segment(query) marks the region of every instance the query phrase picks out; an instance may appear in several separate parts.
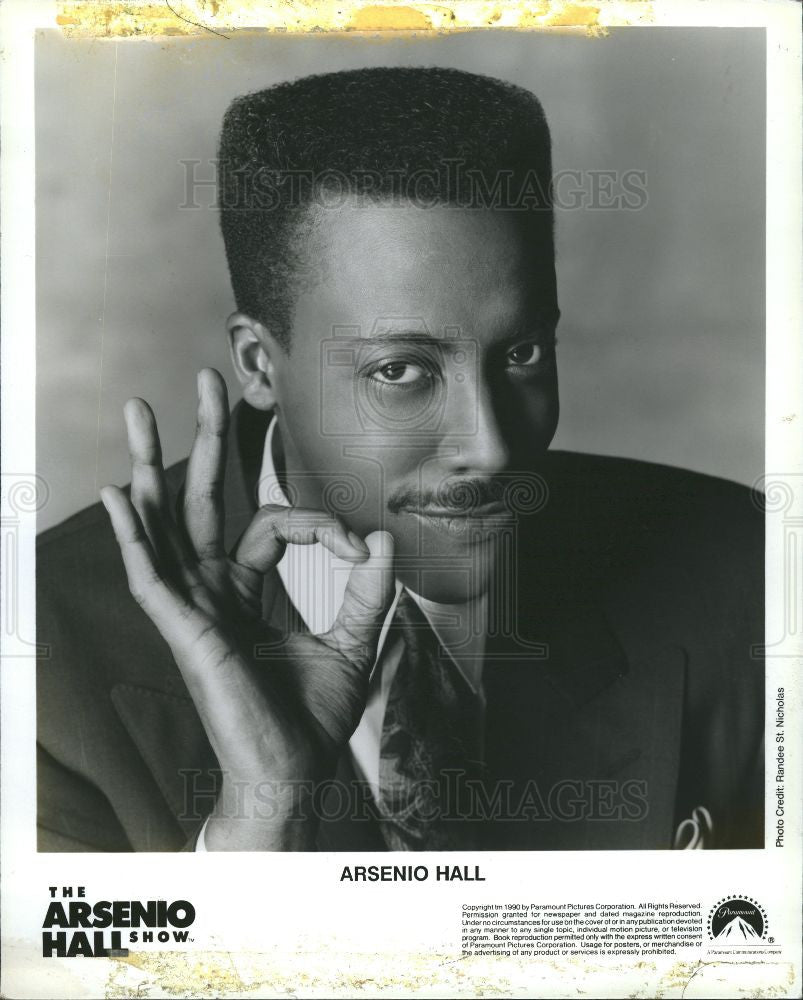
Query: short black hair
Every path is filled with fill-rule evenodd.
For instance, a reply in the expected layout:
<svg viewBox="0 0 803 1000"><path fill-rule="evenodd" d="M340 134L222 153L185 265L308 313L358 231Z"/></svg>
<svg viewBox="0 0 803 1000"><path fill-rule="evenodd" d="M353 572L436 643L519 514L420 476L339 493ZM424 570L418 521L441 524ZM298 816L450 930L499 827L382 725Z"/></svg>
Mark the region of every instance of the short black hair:
<svg viewBox="0 0 803 1000"><path fill-rule="evenodd" d="M538 231L552 267L554 255L551 189L551 141L541 104L530 91L498 79L443 67L378 67L309 76L235 98L224 117L218 153L218 200L227 260L237 308L267 326L285 349L289 350L291 321L302 260L302 226L314 204L335 204L354 194L384 201L399 199L425 205L440 204L521 209Z"/></svg>

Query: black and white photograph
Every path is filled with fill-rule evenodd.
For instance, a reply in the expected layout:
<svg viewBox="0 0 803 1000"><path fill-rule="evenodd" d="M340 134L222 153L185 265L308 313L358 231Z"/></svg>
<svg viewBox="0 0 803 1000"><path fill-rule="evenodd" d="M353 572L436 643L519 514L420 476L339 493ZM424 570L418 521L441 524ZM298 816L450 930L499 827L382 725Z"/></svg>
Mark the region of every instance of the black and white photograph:
<svg viewBox="0 0 803 1000"><path fill-rule="evenodd" d="M760 31L658 29L641 39L627 32L604 41L480 35L379 45L348 40L253 39L219 65L220 41L87 53L56 35L39 37L38 467L60 509L38 539L38 641L48 649L38 666L40 841L42 851L601 849L762 847L763 828L763 514L751 487L763 474L764 304L764 45ZM56 408L68 361L69 408ZM65 153L78 186L63 183Z"/></svg>
<svg viewBox="0 0 803 1000"><path fill-rule="evenodd" d="M29 34L26 126L31 242L10 244L32 284L25 300L5 242L6 331L30 312L12 367L27 378L29 465L4 466L4 502L24 496L25 512L4 518L6 582L6 690L30 692L5 711L4 785L22 804L5 843L23 844L34 890L17 911L36 914L38 964L82 969L69 995L129 995L135 965L143 995L362 995L359 984L477 996L491 969L508 970L499 995L626 995L636 987L671 996L670 962L728 948L727 970L705 973L697 990L798 989L799 973L780 960L796 918L778 904L783 881L799 869L799 692L789 674L800 648L796 613L800 476L793 375L801 353L786 275L799 271L799 191L786 201L790 230L778 231L781 168L800 161L776 142L800 98L779 103L769 14L732 2L720 23L671 23L505 28L503 8L472 29L425 29L427 4L384 5L389 29L362 3L358 30L301 29L233 30L232 8L184 3L158 21L104 21L69 3ZM261 921L247 884L267 892L272 943L304 926L307 979L246 943ZM197 948L212 964L203 985L168 978ZM596 955L608 962L652 964L641 978L602 978ZM209 957L225 942L240 979L227 987ZM303 924L301 906L320 892L333 917ZM446 966L417 978L424 934ZM381 899L360 959L346 946ZM346 956L363 978L334 979L328 955ZM14 995L48 996L32 964ZM16 392L4 360L4 428ZM412 950L382 951L394 925ZM792 24L791 5L778 4L777 23ZM559 963L576 962L556 993Z"/></svg>

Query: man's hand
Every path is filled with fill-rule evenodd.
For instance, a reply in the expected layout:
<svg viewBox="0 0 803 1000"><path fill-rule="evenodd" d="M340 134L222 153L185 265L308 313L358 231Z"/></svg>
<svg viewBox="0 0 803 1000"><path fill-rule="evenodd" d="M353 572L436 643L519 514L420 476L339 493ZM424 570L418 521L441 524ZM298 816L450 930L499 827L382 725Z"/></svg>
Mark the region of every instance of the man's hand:
<svg viewBox="0 0 803 1000"><path fill-rule="evenodd" d="M197 430L188 465L181 523L177 522L170 509L155 418L147 403L137 398L126 403L125 414L132 465L131 497L112 485L101 491L125 564L130 591L168 643L198 711L223 773L221 793L205 833L207 848L240 850L307 849L313 846L316 823L300 818L298 795L332 774L338 756L354 731L364 710L378 636L394 592L392 537L375 531L364 542L324 511L274 506L259 509L230 556L223 548L223 484L229 413L225 383L217 371L205 368L198 376L199 400ZM288 543L310 544L319 541L337 555L353 562L343 606L330 632L319 636L303 633L281 635L261 620L263 576L278 563Z"/></svg>

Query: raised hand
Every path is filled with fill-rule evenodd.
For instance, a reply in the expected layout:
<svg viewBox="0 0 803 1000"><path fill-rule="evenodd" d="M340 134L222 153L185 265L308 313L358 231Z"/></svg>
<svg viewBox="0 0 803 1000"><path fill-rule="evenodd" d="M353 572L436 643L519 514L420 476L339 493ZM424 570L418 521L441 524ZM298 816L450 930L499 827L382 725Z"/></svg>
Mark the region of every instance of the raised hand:
<svg viewBox="0 0 803 1000"><path fill-rule="evenodd" d="M366 703L368 683L380 629L392 599L394 587L392 537L377 531L361 540L325 511L274 506L261 507L230 555L223 548L223 483L229 414L225 383L217 370L205 369L198 376L199 405L196 434L188 464L182 516L177 522L170 508L154 414L143 400L132 399L124 407L132 467L131 496L111 485L101 491L124 561L131 593L166 639L195 704L223 773L220 797L205 831L207 849L309 849L314 842L315 824L299 806L299 796L332 773L339 754L356 728ZM337 555L354 562L343 605L331 630L320 637L305 633L280 634L261 620L263 576L278 563L288 543L309 544L319 541Z"/></svg>

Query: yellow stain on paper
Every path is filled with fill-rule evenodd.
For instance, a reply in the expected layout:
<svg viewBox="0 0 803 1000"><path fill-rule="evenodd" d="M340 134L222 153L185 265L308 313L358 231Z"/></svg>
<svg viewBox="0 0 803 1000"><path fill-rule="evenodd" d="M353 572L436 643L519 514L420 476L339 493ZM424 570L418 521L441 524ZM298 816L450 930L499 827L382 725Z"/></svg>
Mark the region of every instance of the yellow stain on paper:
<svg viewBox="0 0 803 1000"><path fill-rule="evenodd" d="M317 948L309 944L295 953L277 949L272 952L142 952L111 960L103 994L107 1000L157 997L240 998L394 996L443 995L455 997L499 996L529 996L560 986L558 995L595 994L613 975L638 992L661 998L682 996L693 980L700 985L695 995L706 995L706 985L712 988L711 994L751 997L787 995L795 979L791 963L764 958L760 963L707 958L696 961L607 961L581 956L562 958L462 958L450 954L403 952L355 952L322 942Z"/></svg>
<svg viewBox="0 0 803 1000"><path fill-rule="evenodd" d="M403 3L377 3L370 0L283 0L165 0L161 3L132 0L58 0L55 23L65 34L110 38L213 34L228 35L238 31L264 31L296 34L329 32L378 35L414 33L420 35L477 29L578 30L589 35L605 34L607 27L649 23L653 20L653 4L647 0L490 0L444 0L440 3L413 0Z"/></svg>
<svg viewBox="0 0 803 1000"><path fill-rule="evenodd" d="M410 6L371 5L358 8L352 16L348 26L353 30L360 31L386 31L431 30L433 26L431 21L425 13Z"/></svg>

